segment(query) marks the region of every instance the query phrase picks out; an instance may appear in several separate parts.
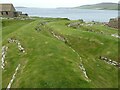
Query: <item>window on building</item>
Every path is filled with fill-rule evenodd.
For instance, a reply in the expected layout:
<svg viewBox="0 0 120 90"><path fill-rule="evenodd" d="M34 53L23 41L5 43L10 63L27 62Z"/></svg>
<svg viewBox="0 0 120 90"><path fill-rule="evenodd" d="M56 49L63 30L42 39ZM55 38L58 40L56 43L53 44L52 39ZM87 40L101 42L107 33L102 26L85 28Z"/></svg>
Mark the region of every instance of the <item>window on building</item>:
<svg viewBox="0 0 120 90"><path fill-rule="evenodd" d="M8 15L8 12L6 12L6 15Z"/></svg>
<svg viewBox="0 0 120 90"><path fill-rule="evenodd" d="M3 15L3 12L1 12L1 15Z"/></svg>

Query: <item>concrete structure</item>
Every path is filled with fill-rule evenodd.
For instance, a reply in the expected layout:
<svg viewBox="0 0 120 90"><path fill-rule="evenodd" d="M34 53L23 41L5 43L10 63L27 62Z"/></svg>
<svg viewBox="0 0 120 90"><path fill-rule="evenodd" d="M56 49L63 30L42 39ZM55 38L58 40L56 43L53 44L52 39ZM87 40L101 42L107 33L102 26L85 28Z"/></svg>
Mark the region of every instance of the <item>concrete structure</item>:
<svg viewBox="0 0 120 90"><path fill-rule="evenodd" d="M16 10L13 5L14 4L11 4L7 3L9 4L3 3L5 4L0 4L0 17L8 17L9 18L18 17L23 14L21 13L23 12L16 11ZM27 14L24 15L29 16Z"/></svg>

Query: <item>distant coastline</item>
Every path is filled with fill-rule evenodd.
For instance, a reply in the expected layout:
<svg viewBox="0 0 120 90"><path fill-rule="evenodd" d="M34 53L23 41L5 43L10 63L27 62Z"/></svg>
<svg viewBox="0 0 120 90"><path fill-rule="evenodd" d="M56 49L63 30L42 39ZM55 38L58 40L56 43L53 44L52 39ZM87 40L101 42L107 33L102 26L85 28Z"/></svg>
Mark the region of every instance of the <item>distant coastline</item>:
<svg viewBox="0 0 120 90"><path fill-rule="evenodd" d="M27 8L29 7L19 6L17 7L14 8Z"/></svg>
<svg viewBox="0 0 120 90"><path fill-rule="evenodd" d="M116 3L97 3L99 4L86 5L84 5L76 7L74 8L85 9L90 9L103 10L120 10L120 4Z"/></svg>
<svg viewBox="0 0 120 90"><path fill-rule="evenodd" d="M85 5L74 7L59 7L56 9L64 9L62 8L67 9L86 9L99 10L120 10L120 4L118 3L96 3L98 4Z"/></svg>
<svg viewBox="0 0 120 90"><path fill-rule="evenodd" d="M106 3L100 3L88 5L85 5L73 7L58 7L52 9L85 9L98 10L120 10L120 4L118 3L110 3L104 2ZM26 7L22 6L18 6L14 8L39 8L41 7ZM42 9L44 9L44 8L40 8ZM48 7L48 9L49 9L49 8ZM50 7L50 9L51 9L51 8Z"/></svg>

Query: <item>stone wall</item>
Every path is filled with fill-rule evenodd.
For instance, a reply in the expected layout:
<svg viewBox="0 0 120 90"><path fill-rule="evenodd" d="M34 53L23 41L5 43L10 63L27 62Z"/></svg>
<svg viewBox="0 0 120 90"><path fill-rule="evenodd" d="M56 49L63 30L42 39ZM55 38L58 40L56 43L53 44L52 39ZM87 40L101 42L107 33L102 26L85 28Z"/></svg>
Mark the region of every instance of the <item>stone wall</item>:
<svg viewBox="0 0 120 90"><path fill-rule="evenodd" d="M119 29L120 23L120 18L113 18L109 20L108 26L110 27Z"/></svg>
<svg viewBox="0 0 120 90"><path fill-rule="evenodd" d="M14 17L15 16L14 12L6 11L2 11L1 13L0 11L0 16L7 17Z"/></svg>

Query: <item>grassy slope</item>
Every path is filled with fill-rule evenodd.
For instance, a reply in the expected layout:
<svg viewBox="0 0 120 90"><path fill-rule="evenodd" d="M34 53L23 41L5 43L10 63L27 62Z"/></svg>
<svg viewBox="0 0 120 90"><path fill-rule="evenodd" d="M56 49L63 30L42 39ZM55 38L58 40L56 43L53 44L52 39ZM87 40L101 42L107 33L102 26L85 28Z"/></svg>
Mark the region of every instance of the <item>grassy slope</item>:
<svg viewBox="0 0 120 90"><path fill-rule="evenodd" d="M116 85L117 85L117 69L112 67L110 69L110 66L105 64L104 62L98 60L98 57L101 55L106 56L114 60L117 60L118 58L118 41L117 39L107 35L96 34L91 32L81 32L85 29L80 28L78 29L68 28L65 24L69 22L59 21L61 22L56 23L52 23L48 26L54 29L58 32L64 34L68 39L71 44L71 47L75 49L80 55L81 56L83 57L84 63L85 64L88 71L88 76L90 76L93 82L93 87L109 87L109 85L114 86L116 81ZM101 28L98 28L104 32L106 32L106 27L101 26ZM112 34L114 29L110 29L108 32L110 33L111 32ZM111 77L109 74L110 74L109 70L110 71L114 73L114 76L113 73ZM99 42L105 43L103 44L105 45L100 45ZM96 27L97 26L93 26L93 31ZM93 72L93 71L97 71L98 72ZM113 81L114 81L114 83L110 82ZM114 32L115 33L117 33L117 31ZM111 78L115 77L114 78L114 79ZM89 41L92 40L94 41ZM98 65L100 66L95 66ZM115 79L116 77L116 80ZM112 81L109 81L110 80ZM99 81L101 82L98 82Z"/></svg>
<svg viewBox="0 0 120 90"><path fill-rule="evenodd" d="M26 88L30 87L34 88L47 87L58 87L62 88L69 87L87 87L85 88L94 87L117 87L117 78L118 80L117 73L117 68L114 67L105 63L105 62L98 60L98 56L104 54L102 55L107 56L115 60L117 59L117 39L107 35L103 37L104 36L100 35L94 33L84 32L81 31L85 29L78 29L68 28L65 24L69 22L71 22L66 20L40 19L41 20L31 21L16 21L18 22L11 21L9 22L14 22L9 25L10 26L5 26L9 24L3 21L5 24L3 27L3 45L7 45L10 47L9 48L6 59L7 62L5 71L3 71L3 87L6 87L12 76L17 65L20 63L21 65L19 72L12 86L13 87ZM61 34L68 39L71 44L72 49L73 48L79 53L83 60L83 63L85 67L89 77L92 81L88 83L85 79L83 74L79 68L79 64L81 63L78 56L63 42L58 40L52 36L49 32L49 30L53 30L58 33ZM24 54L20 53L17 48L15 44L9 44L7 43L7 39L13 37L21 41L22 45L25 47L26 53ZM44 26L41 26L42 30L43 31L39 32L35 31L35 28L40 22L45 21L49 21L53 21ZM92 42L89 41L89 39L94 39L97 41ZM104 43L104 45L99 45L98 41ZM105 29L105 26L100 28ZM112 29L111 32L108 33L113 33Z"/></svg>

